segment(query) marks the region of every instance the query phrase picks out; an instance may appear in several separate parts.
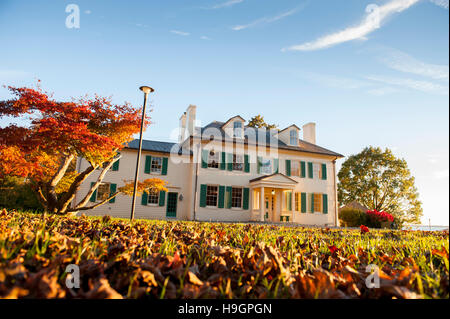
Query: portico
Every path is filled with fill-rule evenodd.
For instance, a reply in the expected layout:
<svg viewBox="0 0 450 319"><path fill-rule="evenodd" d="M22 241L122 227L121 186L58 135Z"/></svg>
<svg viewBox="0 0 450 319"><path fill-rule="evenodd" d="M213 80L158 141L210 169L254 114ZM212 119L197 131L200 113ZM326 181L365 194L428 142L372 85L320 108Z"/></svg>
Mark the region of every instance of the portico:
<svg viewBox="0 0 450 319"><path fill-rule="evenodd" d="M262 222L267 221L272 222L289 221L293 221L293 213L295 205L294 191L297 181L281 173L274 173L276 174L267 175L256 178L249 181L251 198L251 207L253 219Z"/></svg>

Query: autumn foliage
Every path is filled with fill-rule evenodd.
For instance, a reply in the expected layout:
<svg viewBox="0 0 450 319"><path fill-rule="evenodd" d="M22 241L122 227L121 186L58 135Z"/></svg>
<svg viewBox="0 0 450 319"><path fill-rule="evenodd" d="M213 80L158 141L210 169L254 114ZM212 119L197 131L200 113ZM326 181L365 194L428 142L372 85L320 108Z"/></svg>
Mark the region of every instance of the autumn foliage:
<svg viewBox="0 0 450 319"><path fill-rule="evenodd" d="M118 153L140 128L141 120L140 110L126 103L121 105L113 104L110 98L96 96L92 98L82 98L68 102L58 101L42 90L38 83L37 88L27 88L7 87L13 96L10 100L0 101L0 116L19 118L24 125L11 124L0 129L0 176L15 176L25 178L37 193L39 199L48 212L62 214L95 208L104 202L88 207L89 197L99 185L107 172L119 157ZM77 191L89 175L97 168L101 168L100 176L88 193L79 203L71 204ZM75 160L80 157L86 159L91 165L81 173L75 170ZM147 128L151 121L147 119L144 124ZM116 196L119 191L109 198Z"/></svg>
<svg viewBox="0 0 450 319"><path fill-rule="evenodd" d="M345 298L403 299L416 298L449 298L448 232L396 231L372 230L362 235L359 230L347 230L274 226L268 225L207 223L172 221L139 221L132 223L106 216L102 218L49 216L45 225L39 216L3 210L0 214L0 298L138 298L142 299L165 298ZM66 286L66 267L71 264L79 266L80 288ZM367 287L368 265L379 267L380 288Z"/></svg>

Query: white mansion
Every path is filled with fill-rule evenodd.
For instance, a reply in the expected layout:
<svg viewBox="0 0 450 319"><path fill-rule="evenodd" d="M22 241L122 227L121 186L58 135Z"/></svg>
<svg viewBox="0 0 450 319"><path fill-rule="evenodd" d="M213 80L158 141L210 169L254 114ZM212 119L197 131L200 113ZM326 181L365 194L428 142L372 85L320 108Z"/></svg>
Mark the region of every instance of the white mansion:
<svg viewBox="0 0 450 319"><path fill-rule="evenodd" d="M312 225L337 225L337 201L335 160L344 156L316 145L315 136L315 123L303 124L303 139L299 138L300 128L294 124L282 130L274 130L256 129L245 126L245 120L238 115L224 122L214 121L203 127L196 127L196 106L190 105L180 119L180 131L178 143L143 140L139 181L152 177L157 177L167 181L167 192L145 193L137 198L135 218L211 221L228 221L243 222L250 221L289 222ZM133 180L139 140L133 140L120 152L121 158L115 163L91 198L92 203L106 198L127 180ZM108 203L85 213L95 215L108 215L127 218L130 216L131 196L119 195ZM85 196L91 184L96 181L100 170L92 174L79 190L77 197ZM79 171L87 167L88 163L80 158L76 164Z"/></svg>

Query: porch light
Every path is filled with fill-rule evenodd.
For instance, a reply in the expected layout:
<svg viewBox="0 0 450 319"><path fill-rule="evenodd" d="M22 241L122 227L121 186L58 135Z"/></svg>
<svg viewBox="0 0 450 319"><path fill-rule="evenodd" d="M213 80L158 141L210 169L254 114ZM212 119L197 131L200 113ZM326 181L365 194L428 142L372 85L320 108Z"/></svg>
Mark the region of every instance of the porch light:
<svg viewBox="0 0 450 319"><path fill-rule="evenodd" d="M275 195L275 190L273 188L271 194L274 195Z"/></svg>

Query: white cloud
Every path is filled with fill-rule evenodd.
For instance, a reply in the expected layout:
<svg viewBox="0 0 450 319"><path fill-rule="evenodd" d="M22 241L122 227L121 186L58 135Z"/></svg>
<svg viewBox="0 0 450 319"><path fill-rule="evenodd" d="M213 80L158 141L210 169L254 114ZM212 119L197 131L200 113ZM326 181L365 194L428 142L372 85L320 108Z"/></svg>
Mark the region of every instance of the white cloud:
<svg viewBox="0 0 450 319"><path fill-rule="evenodd" d="M383 87L379 88L376 88L366 91L370 94L377 96L381 96L398 92L398 90L394 88L390 87Z"/></svg>
<svg viewBox="0 0 450 319"><path fill-rule="evenodd" d="M190 33L182 31L176 30L171 30L170 32L178 35L185 36L189 36L190 34Z"/></svg>
<svg viewBox="0 0 450 319"><path fill-rule="evenodd" d="M446 86L427 81L422 81L404 78L397 78L378 76L368 76L366 79L387 84L394 85L411 89L422 91L428 93L443 95L448 95L448 91L449 89L448 85Z"/></svg>
<svg viewBox="0 0 450 319"><path fill-rule="evenodd" d="M433 174L434 178L437 179L442 179L449 178L449 169L443 169L445 170L435 171Z"/></svg>
<svg viewBox="0 0 450 319"><path fill-rule="evenodd" d="M367 87L371 85L371 84L365 81L357 80L349 78L342 77L338 77L333 75L329 75L313 73L304 73L299 75L300 76L314 82L330 87L338 88L343 89L357 89Z"/></svg>
<svg viewBox="0 0 450 319"><path fill-rule="evenodd" d="M288 50L301 51L309 51L327 48L341 43L359 39L366 39L366 36L380 27L382 22L395 13L401 12L407 9L421 0L392 0L389 2L380 6L373 4L367 5L366 10L367 14L361 23L355 26L349 27L343 30L321 37L314 41L301 44L282 49L282 51Z"/></svg>
<svg viewBox="0 0 450 319"><path fill-rule="evenodd" d="M85 14L89 14L88 15L92 13L91 10L85 10Z"/></svg>
<svg viewBox="0 0 450 319"><path fill-rule="evenodd" d="M443 7L441 8L449 9L449 0L431 0L429 1L437 5L438 6Z"/></svg>
<svg viewBox="0 0 450 319"><path fill-rule="evenodd" d="M277 21L294 14L295 13L301 8L299 7L296 8L280 14L273 17L266 17L259 19L256 20L250 23L242 25L237 25L232 27L231 29L235 31L237 31L253 27L260 24L269 23Z"/></svg>
<svg viewBox="0 0 450 319"><path fill-rule="evenodd" d="M430 64L422 62L403 52L396 50L390 49L385 52L380 60L386 65L391 68L402 72L414 74L434 79L439 80L449 81L449 65L442 65Z"/></svg>
<svg viewBox="0 0 450 319"><path fill-rule="evenodd" d="M201 36L200 39L205 40L210 40L212 39L206 36Z"/></svg>
<svg viewBox="0 0 450 319"><path fill-rule="evenodd" d="M4 79L8 80L15 79L19 79L29 77L31 76L31 73L25 71L17 70L1 70L0 68L0 79Z"/></svg>
<svg viewBox="0 0 450 319"><path fill-rule="evenodd" d="M218 9L232 6L236 4L242 3L245 0L231 0L221 3L218 4L211 7L211 9Z"/></svg>

